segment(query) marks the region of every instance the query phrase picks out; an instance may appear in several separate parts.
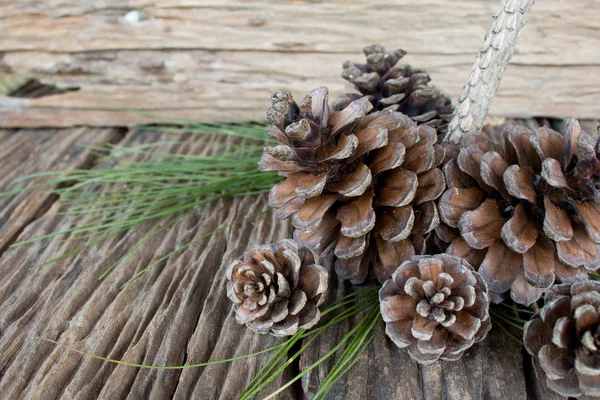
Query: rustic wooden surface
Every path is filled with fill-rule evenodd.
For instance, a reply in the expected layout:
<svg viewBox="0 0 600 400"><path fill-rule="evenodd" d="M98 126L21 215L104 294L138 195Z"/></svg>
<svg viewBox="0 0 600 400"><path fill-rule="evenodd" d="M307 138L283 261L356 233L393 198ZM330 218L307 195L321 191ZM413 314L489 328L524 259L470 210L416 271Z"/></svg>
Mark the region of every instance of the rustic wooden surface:
<svg viewBox="0 0 600 400"><path fill-rule="evenodd" d="M199 209L143 246L103 280L97 280L103 271L146 233L152 224L144 225L32 273L29 268L80 246L82 241L73 237L53 238L26 246L0 249L0 361L0 397L10 399L172 398L234 399L266 360L267 356L203 368L165 371L119 366L84 356L43 340L49 338L88 352L132 362L159 365L179 365L220 359L252 353L279 343L279 339L254 334L237 325L224 291L224 268L253 244L273 242L291 234L290 224L278 220L270 213L231 226L193 244L188 250L175 254L123 289L121 285L153 260L222 226L267 209L264 195L224 201ZM402 351L393 346L381 330L353 369L331 390L330 399L557 399L534 379L529 360L520 346L494 330L486 341L475 346L457 363L440 362L426 367L418 366ZM3 155L0 166L1 190L6 188L10 176L50 169L88 166L86 153L72 149L73 144L121 140L119 144L130 145L174 138L154 132L135 131L126 134L110 129L23 130L2 132L0 143L22 143ZM60 200L37 191L4 199L0 232L16 232L20 241L87 223L92 216L77 217L58 214L65 209ZM319 358L347 331L349 323L332 329L264 393L270 393L297 371ZM280 396L284 399L309 399L333 364L326 362ZM186 143L169 146L165 151L201 155L216 150L197 136L183 136L179 138ZM350 288L332 276L330 299L338 298ZM542 122L560 128L559 121L522 121L533 127ZM595 127L599 121L586 121L585 127ZM495 120L494 132L501 128L501 120ZM224 140L213 137L211 143ZM22 219L23 208L29 210Z"/></svg>
<svg viewBox="0 0 600 400"><path fill-rule="evenodd" d="M204 120L262 120L272 92L277 89L290 89L299 97L314 87L328 84L334 96L352 89L340 76L342 62L348 59L362 61L361 47L378 41L390 49L401 47L409 52L405 62L427 69L438 86L457 100L499 2L491 0L424 1L394 0L374 4L360 0L329 1L165 0L46 1L0 0L0 73L34 77L63 88L80 87L75 91L33 99L0 97L0 127L31 127L87 125L120 126L159 120L159 115ZM492 114L527 117L537 115L560 117L598 118L600 114L600 29L600 0L546 0L535 5L492 107ZM157 115L127 112L125 107L131 107Z"/></svg>
<svg viewBox="0 0 600 400"><path fill-rule="evenodd" d="M33 172L40 172L53 170L58 171L84 167L92 161L90 152L80 146L93 145L102 145L120 140L123 132L116 128L96 129L76 128L58 131L56 129L11 131L7 130L0 131L0 159L2 164L0 168L0 192L9 189L15 189L30 185L38 185L48 181L49 177L41 177L27 181L22 181L17 184L10 184L16 179ZM45 188L39 188L32 191L19 193L12 196L0 197L0 251L6 248L26 225L39 214L45 212L47 208L54 200Z"/></svg>

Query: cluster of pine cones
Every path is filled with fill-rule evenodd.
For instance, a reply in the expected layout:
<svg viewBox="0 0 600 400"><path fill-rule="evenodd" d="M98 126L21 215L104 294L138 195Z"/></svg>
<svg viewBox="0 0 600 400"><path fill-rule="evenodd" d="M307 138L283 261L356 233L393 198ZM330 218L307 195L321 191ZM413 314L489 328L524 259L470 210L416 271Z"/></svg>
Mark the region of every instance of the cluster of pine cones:
<svg viewBox="0 0 600 400"><path fill-rule="evenodd" d="M265 148L259 167L262 171L276 171L285 179L269 193L269 204L281 219L291 218L298 247L319 254L331 250L335 256L335 273L357 285L373 278L384 284L380 294L382 315L387 324L386 332L399 347L407 347L413 359L425 363L441 359L457 359L468 346L483 338L491 326L487 309L489 302L498 303L508 299L528 307L546 293L547 308L561 298L557 318L543 314L532 321L525 338L538 335L537 330L554 330L551 351L537 345L527 347L533 352L545 352L544 360L574 347L568 362L594 364L600 344L600 301L594 300L594 319L579 311L588 300L575 301L584 289L600 298L596 286L578 283L600 267L600 143L583 131L576 120L567 119L564 135L545 127L533 130L520 126L507 126L498 144L481 135L469 137L462 146L444 144L443 139L453 110L449 98L429 84L430 78L424 71L397 64L405 52L399 49L387 55L382 45L365 47L366 64L345 62L342 76L353 84L359 93L347 94L329 104L327 87L316 88L298 102L288 91L276 91L266 117L273 124L267 133L280 144ZM243 302L245 324L248 311L273 303L266 285L284 285L286 296L273 295L294 310L284 314L302 327L303 315L315 316L315 282L311 282L303 305L311 308L303 312L292 298L296 286L300 292L304 284L294 276L288 290L276 269L255 261L256 267L246 266L245 273L263 283L246 286L235 284L235 300ZM281 305L247 325L260 331L291 332L288 321L282 324ZM574 378L565 375L559 385L556 371L564 367L547 362L541 365L555 386L571 384ZM590 387L581 377L577 389L585 395ZM310 272L323 278L328 271ZM558 279L564 285L551 290ZM277 321L268 321L268 315L277 315ZM567 300L575 304L569 310Z"/></svg>

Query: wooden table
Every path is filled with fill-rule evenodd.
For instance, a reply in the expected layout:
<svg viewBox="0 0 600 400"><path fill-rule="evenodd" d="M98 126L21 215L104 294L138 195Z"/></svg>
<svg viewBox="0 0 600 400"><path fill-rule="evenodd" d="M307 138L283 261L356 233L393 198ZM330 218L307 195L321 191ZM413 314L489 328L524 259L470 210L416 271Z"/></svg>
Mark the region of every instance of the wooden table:
<svg viewBox="0 0 600 400"><path fill-rule="evenodd" d="M268 358L264 356L209 367L180 370L152 370L118 365L91 358L42 340L46 338L92 353L137 363L161 365L178 365L221 359L252 353L281 342L278 338L258 335L236 324L224 287L224 272L229 263L254 244L272 242L291 235L290 223L277 220L272 212L231 226L197 242L188 249L175 254L123 289L119 287L153 260L217 228L266 208L265 195L223 200L198 210L138 249L103 280L97 280L101 273L140 239L152 224L141 226L31 273L29 268L81 246L78 237L56 237L16 248L10 244L87 223L91 216L60 215L64 208L59 197L48 195L44 188L0 198L0 397L4 399L92 399L161 399L165 398L234 399ZM332 390L330 399L557 399L535 380L529 358L518 344L496 330L456 362L438 362L430 366L419 366L387 339L382 329L355 366ZM0 131L0 191L26 184L10 182L17 177L34 172L93 167L93 156L78 145L116 143L126 146L167 139L165 134L113 128L77 128L69 129L24 129ZM351 321L330 330L263 393L268 394L330 349L348 331ZM287 399L310 398L334 361L324 363L279 397ZM201 154L221 139L215 136L201 142L198 135L183 135L177 139L186 143L169 147L170 152ZM330 301L348 292L348 285L331 277ZM526 124L550 123L559 128L558 121L528 120ZM598 121L585 121L589 130ZM32 183L42 183L45 178L38 178ZM332 260L325 256L325 266Z"/></svg>

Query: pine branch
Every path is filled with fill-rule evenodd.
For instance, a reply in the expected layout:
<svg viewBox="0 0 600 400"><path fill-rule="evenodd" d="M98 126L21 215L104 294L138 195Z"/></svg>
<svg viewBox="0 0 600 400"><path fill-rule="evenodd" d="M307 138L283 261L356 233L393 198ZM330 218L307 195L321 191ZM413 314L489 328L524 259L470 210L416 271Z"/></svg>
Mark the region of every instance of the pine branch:
<svg viewBox="0 0 600 400"><path fill-rule="evenodd" d="M485 38L484 44L477 57L459 100L448 128L448 133L443 141L458 144L467 136L480 133L496 91L500 84L504 72L512 55L519 36L535 0L502 0L501 7L495 15L492 26Z"/></svg>

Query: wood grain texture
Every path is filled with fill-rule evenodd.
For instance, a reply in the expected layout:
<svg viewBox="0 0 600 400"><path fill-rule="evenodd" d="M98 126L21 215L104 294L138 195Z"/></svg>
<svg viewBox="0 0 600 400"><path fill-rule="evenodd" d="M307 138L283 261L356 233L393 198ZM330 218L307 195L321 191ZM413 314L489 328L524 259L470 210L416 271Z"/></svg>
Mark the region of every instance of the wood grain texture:
<svg viewBox="0 0 600 400"><path fill-rule="evenodd" d="M122 131L114 128L103 128L91 129L76 128L65 130L31 130L23 129L15 131L0 130L0 192L42 184L48 181L51 177L43 177L17 182L13 182L24 175L42 172L67 170L83 167L91 162L93 158L89 150L84 147L92 145L99 146L119 140L122 136ZM44 212L54 199L48 192L48 188L38 188L33 190L0 197L0 252L13 241L18 233L33 219L39 214Z"/></svg>
<svg viewBox="0 0 600 400"><path fill-rule="evenodd" d="M428 69L434 83L456 100L468 76L471 65L489 27L498 2L489 0L429 1L391 0L376 6L359 0L337 1L222 1L198 0L128 1L125 5L120 0L66 2L55 0L40 2L18 0L5 3L0 9L0 72L30 76L63 87L79 87L80 91L27 100L0 97L0 127L43 126L50 116L53 126L102 125L122 126L160 120L157 116L123 111L125 105L152 113L206 121L263 119L272 91L283 88L290 89L299 97L316 86L328 85L334 97L352 89L340 76L342 62L348 59L362 61L361 47L377 41L390 49L401 47L410 52L404 62ZM492 114L525 117L536 115L564 117L596 118L600 113L600 60L596 51L600 46L600 32L597 28L600 12L600 0L565 1L547 0L532 12L492 107Z"/></svg>
<svg viewBox="0 0 600 400"><path fill-rule="evenodd" d="M138 249L105 279L97 280L106 269L144 236L153 224L145 224L35 272L29 272L28 268L74 249L83 243L75 237L60 237L0 252L0 353L0 397L36 399L142 398L163 399L233 399L240 393L267 358L266 356L203 368L167 371L142 369L108 363L81 355L42 340L48 338L88 352L132 362L159 365L179 365L227 358L252 353L282 342L276 338L254 334L237 324L224 291L224 269L248 248L257 243L272 243L291 234L291 225L269 213L244 221L239 220L266 210L266 196L251 196L219 202L197 210ZM335 386L329 398L354 400L363 399L556 399L533 377L528 358L517 345L498 332L493 332L486 341L475 346L457 363L442 362L426 367L419 367L403 352L394 347L381 330L354 368ZM120 144L132 145L163 140L183 142L163 149L175 153L206 154L221 148L210 144L234 140L212 137L208 145L205 137L183 135L178 138L153 132L136 131L128 134ZM27 224L19 238L27 239L88 223L93 216L75 217L58 213L65 210L59 199L49 209ZM263 394L269 393L289 379L294 370L313 363L347 331L350 323L329 330L303 357L301 361L273 383ZM294 385L279 397L283 399L310 398L331 367L333 360L312 371L298 385ZM150 262L196 239L190 249L174 254L122 290L120 286ZM339 282L332 275L330 299L336 299L349 290L348 284ZM531 127L546 123L558 126L556 121L528 121ZM43 152L28 149L32 158L43 158ZM203 236L221 226L228 226L209 237ZM331 265L331 258L324 257L325 265Z"/></svg>
<svg viewBox="0 0 600 400"><path fill-rule="evenodd" d="M151 240L105 279L98 281L100 274L146 233L151 225L144 225L33 273L28 268L81 246L81 241L71 237L62 237L8 250L0 257L0 275L4 277L0 286L0 390L6 398L72 399L99 398L234 398L247 384L265 360L265 356L252 360L183 371L148 370L114 365L82 356L41 340L48 338L94 353L134 362L159 365L177 365L225 358L252 353L279 343L275 338L255 335L237 326L230 312L231 305L224 292L224 268L249 245L276 240L289 235L289 226L276 222L273 216L263 217L259 224L250 220L200 240L189 249L173 256L124 289L119 289L135 272L144 268L153 260L219 227L264 210L266 206L264 197L249 197L214 204L197 211L180 222L177 227ZM63 209L58 201L45 213L27 227L20 238L27 239L90 222L92 216L76 217L57 214ZM173 135L160 136L154 133L137 133L127 137L122 144L127 145L173 139ZM199 154L212 147L183 136L189 143L164 150Z"/></svg>

